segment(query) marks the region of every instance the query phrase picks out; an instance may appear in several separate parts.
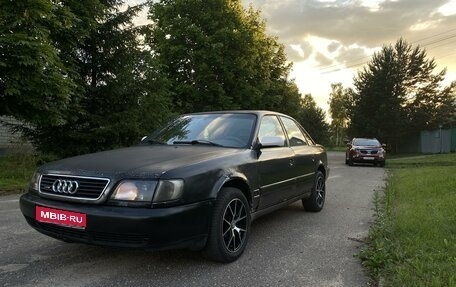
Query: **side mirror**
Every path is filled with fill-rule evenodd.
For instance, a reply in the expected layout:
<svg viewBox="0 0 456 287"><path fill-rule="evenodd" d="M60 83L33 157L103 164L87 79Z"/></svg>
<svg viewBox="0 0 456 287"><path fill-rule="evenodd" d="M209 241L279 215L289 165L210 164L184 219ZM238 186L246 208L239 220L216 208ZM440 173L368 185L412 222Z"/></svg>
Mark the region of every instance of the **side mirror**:
<svg viewBox="0 0 456 287"><path fill-rule="evenodd" d="M385 144L381 144L381 147L385 149L386 149L387 145Z"/></svg>
<svg viewBox="0 0 456 287"><path fill-rule="evenodd" d="M274 136L264 136L260 141L260 148L277 147L283 147L284 145L284 140L282 137Z"/></svg>
<svg viewBox="0 0 456 287"><path fill-rule="evenodd" d="M346 146L350 148L351 147L351 143L349 141L348 143L347 141Z"/></svg>

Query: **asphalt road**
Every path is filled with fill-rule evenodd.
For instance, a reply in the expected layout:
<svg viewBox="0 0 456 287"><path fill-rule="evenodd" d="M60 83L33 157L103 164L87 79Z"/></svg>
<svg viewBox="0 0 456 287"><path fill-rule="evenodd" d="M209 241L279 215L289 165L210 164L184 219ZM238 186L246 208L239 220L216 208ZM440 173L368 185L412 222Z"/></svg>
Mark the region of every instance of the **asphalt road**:
<svg viewBox="0 0 456 287"><path fill-rule="evenodd" d="M319 213L304 213L300 201L261 218L253 222L249 243L242 257L237 261L227 265L210 262L201 257L200 253L182 250L155 252L132 250L122 250L74 244L67 244L40 234L27 225L19 210L18 203L18 195L0 197L0 286L164 286L315 286L330 287L347 286L351 287L368 286L368 279L362 268L358 259L354 256L359 250L362 240L367 234L372 217L372 201L375 190L383 188L384 169L378 167L362 166L349 167L343 164L344 158L343 153L329 153L331 173L327 183L327 194L325 208Z"/></svg>

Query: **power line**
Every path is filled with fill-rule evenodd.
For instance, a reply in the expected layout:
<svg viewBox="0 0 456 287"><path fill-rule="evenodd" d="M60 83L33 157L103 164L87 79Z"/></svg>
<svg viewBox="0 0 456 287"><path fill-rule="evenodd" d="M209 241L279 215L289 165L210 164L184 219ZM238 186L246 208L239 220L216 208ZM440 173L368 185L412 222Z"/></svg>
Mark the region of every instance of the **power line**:
<svg viewBox="0 0 456 287"><path fill-rule="evenodd" d="M342 70L348 69L363 65L369 62L370 61L362 61L364 62L348 65L343 64L333 65L336 66L341 66L341 68L331 70L323 72L321 73L323 74L327 74L335 72ZM422 47L426 48L427 46L445 41L449 39L454 38L456 37L456 34L448 37L430 42L424 45L422 45ZM437 46L431 47L430 48L430 49L446 45L451 44L451 42L449 43L445 43ZM369 58L373 56L373 54L370 55L363 58L369 57ZM324 70L328 68L323 68L319 70Z"/></svg>
<svg viewBox="0 0 456 287"><path fill-rule="evenodd" d="M452 35L448 37L437 40L424 44L421 45L424 47L437 43L453 38L455 38L456 36L456 34L455 34L453 35Z"/></svg>
<svg viewBox="0 0 456 287"><path fill-rule="evenodd" d="M433 47L429 47L428 49L430 50L438 48L444 46L451 44L456 43L456 41L452 41L450 42L441 44Z"/></svg>
<svg viewBox="0 0 456 287"><path fill-rule="evenodd" d="M452 52L452 53L447 54L443 56L439 56L438 59L439 60L443 58L445 58L451 56L456 55L456 52Z"/></svg>
<svg viewBox="0 0 456 287"><path fill-rule="evenodd" d="M338 71L355 67L363 65L367 63L368 63L368 61L364 61L360 63L358 62L360 61L373 56L373 54L362 57L349 61L346 63L336 64L324 67L321 67L316 70L321 71L323 71L331 68L335 68L340 66L342 68L333 69L328 71L322 72L322 74L326 74L331 73ZM456 31L456 27L451 29L434 35L415 40L414 42L411 42L411 44L416 44L420 42L425 40L430 39L446 34L450 32ZM447 37L428 42L421 45L422 47L426 47L433 44L448 40L448 39L455 38L456 34L454 34ZM442 44L431 48L434 48L446 45L447 44ZM351 63L355 63L353 64L349 64ZM350 65L345 65L348 64Z"/></svg>
<svg viewBox="0 0 456 287"><path fill-rule="evenodd" d="M449 32L456 31L456 28L455 28L448 30L434 35L419 39L412 42L411 43L411 44L415 44L424 40L425 40L448 33Z"/></svg>
<svg viewBox="0 0 456 287"><path fill-rule="evenodd" d="M318 70L323 70L335 67L342 65L344 64L334 64L334 65L318 68ZM369 58L373 55L368 55L366 56L365 56L361 58L353 60L350 60L350 62L353 62L363 60L367 58Z"/></svg>

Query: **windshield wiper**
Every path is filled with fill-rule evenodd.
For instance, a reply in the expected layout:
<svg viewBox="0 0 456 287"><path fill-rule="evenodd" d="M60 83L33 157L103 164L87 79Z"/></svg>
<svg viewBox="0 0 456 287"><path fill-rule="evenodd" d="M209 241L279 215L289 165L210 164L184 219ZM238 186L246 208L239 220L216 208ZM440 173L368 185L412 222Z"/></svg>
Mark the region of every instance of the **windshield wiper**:
<svg viewBox="0 0 456 287"><path fill-rule="evenodd" d="M186 141L174 141L173 144L189 144L194 145L199 144L215 146L223 146L221 145L210 141L197 139L196 140Z"/></svg>
<svg viewBox="0 0 456 287"><path fill-rule="evenodd" d="M151 144L165 145L165 143L163 142L152 139L147 139L149 140L145 141Z"/></svg>

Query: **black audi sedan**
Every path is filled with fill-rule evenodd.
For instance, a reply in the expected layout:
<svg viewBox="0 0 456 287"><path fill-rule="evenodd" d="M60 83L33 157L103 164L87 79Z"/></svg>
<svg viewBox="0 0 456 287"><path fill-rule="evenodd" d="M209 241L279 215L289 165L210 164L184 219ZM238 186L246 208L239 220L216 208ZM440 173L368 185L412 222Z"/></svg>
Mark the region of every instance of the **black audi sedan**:
<svg viewBox="0 0 456 287"><path fill-rule="evenodd" d="M298 122L286 115L268 111L224 111L188 114L180 116L149 136L143 138L139 144L131 147L78 156L49 163L39 167L31 182L29 192L20 197L20 208L28 223L39 232L64 241L119 247L135 247L149 249L187 248L202 251L208 258L222 262L233 262L243 253L249 237L251 220L301 199L304 209L310 211L321 211L325 202L325 182L329 172L326 151L321 145L316 144Z"/></svg>

